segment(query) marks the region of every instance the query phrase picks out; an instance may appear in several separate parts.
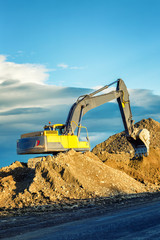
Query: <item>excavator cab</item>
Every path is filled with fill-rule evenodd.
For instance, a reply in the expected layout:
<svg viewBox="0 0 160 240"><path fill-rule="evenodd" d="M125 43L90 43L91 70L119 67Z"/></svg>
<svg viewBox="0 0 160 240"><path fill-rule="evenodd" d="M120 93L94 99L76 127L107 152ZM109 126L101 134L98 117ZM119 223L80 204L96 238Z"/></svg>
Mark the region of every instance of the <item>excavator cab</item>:
<svg viewBox="0 0 160 240"><path fill-rule="evenodd" d="M56 125L55 130L58 131L58 135L63 135L64 131L64 129L65 125L61 125L63 126L57 126Z"/></svg>
<svg viewBox="0 0 160 240"><path fill-rule="evenodd" d="M64 131L65 125L63 124L53 124L52 126L50 121L49 124L50 125L45 125L44 127L44 131L57 131L58 133L58 135L62 135Z"/></svg>

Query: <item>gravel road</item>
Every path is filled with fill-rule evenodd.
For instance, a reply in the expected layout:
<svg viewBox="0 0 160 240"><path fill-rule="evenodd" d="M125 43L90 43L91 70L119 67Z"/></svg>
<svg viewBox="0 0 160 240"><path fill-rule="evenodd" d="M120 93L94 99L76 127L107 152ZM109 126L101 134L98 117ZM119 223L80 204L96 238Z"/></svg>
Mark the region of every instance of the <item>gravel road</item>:
<svg viewBox="0 0 160 240"><path fill-rule="evenodd" d="M119 201L117 197L112 203L104 200L95 205L90 205L76 209L72 208L67 210L55 211L45 211L24 213L19 216L16 215L16 211L12 216L0 217L0 239L14 239L18 240L20 239L27 240L32 239L47 240L54 239L58 240L73 239L136 239L160 239L160 193L155 194L149 194L138 197L127 198Z"/></svg>

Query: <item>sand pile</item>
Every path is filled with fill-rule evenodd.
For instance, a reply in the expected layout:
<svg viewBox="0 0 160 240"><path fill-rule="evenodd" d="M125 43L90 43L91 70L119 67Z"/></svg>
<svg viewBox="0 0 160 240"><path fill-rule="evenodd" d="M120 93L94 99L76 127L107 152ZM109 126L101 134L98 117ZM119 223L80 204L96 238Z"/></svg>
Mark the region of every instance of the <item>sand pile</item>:
<svg viewBox="0 0 160 240"><path fill-rule="evenodd" d="M105 164L115 169L121 170L140 182L150 187L153 183L155 189L160 189L160 123L150 118L148 119L144 119L134 125L140 129L147 128L150 132L150 151L149 156L142 159L138 160L133 159L134 153L133 149L131 145L127 140L125 136L124 132L114 135L102 143L98 144L93 150L93 153L97 155Z"/></svg>
<svg viewBox="0 0 160 240"><path fill-rule="evenodd" d="M4 208L7 209L40 206L54 203L54 204L77 199L93 199L99 197L107 197L122 194L128 194L159 190L160 186L160 124L152 119L146 119L148 120L143 120L136 124L136 127L143 128L147 128L150 132L151 137L150 152L149 157L145 157L141 160L133 160L133 148L127 140L123 132L110 137L109 139L95 147L92 152L82 153L78 153L72 150L67 153L61 153L54 157L53 156L41 157L35 159L31 159L26 163L16 162L9 166L0 169L0 208Z"/></svg>
<svg viewBox="0 0 160 240"><path fill-rule="evenodd" d="M118 170L112 168L103 163L97 156L90 152L84 154L76 152L72 150L67 153L61 153L56 157L47 156L40 159L41 161L36 163L35 168L32 168L32 159L29 163L29 167L25 164L18 162L13 163L11 166L2 168L0 171L0 208L10 208L30 206L43 205L69 199L87 199L96 197L116 195L121 193L124 194L137 193L144 192L148 190L144 185L138 182L126 174Z"/></svg>

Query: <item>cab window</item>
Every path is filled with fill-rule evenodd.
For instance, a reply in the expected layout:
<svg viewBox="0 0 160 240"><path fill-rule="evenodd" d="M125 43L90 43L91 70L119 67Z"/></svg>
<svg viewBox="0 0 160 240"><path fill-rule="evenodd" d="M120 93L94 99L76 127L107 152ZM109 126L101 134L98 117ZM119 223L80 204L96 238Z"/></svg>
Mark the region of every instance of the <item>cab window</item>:
<svg viewBox="0 0 160 240"><path fill-rule="evenodd" d="M57 131L58 131L58 135L62 135L63 133L64 126L58 126L54 129Z"/></svg>

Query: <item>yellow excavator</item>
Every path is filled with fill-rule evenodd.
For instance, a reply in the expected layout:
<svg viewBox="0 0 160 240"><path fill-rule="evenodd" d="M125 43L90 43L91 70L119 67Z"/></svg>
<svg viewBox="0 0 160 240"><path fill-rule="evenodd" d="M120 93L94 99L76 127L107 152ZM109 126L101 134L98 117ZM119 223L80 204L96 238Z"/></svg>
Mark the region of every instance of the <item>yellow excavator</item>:
<svg viewBox="0 0 160 240"><path fill-rule="evenodd" d="M81 121L84 114L90 110L99 106L107 102L117 99L124 126L127 139L131 143L134 148L135 152L135 157L147 156L149 153L150 135L148 129L138 129L134 127L134 122L132 119L132 115L130 106L129 95L125 84L122 79L119 79L114 82L99 89L91 93L86 95L80 96L77 100L72 106L70 110L65 124L54 124L52 125L49 121L49 125L45 125L43 131L34 132L21 135L21 138L17 142L17 154L37 154L50 153L54 154L60 152L65 152L71 149L84 152L90 150L90 144L88 136L88 132L87 134L86 141L80 141L80 133L83 128L87 129L81 125ZM101 94L100 93L108 88L114 84L116 84L116 90Z"/></svg>

